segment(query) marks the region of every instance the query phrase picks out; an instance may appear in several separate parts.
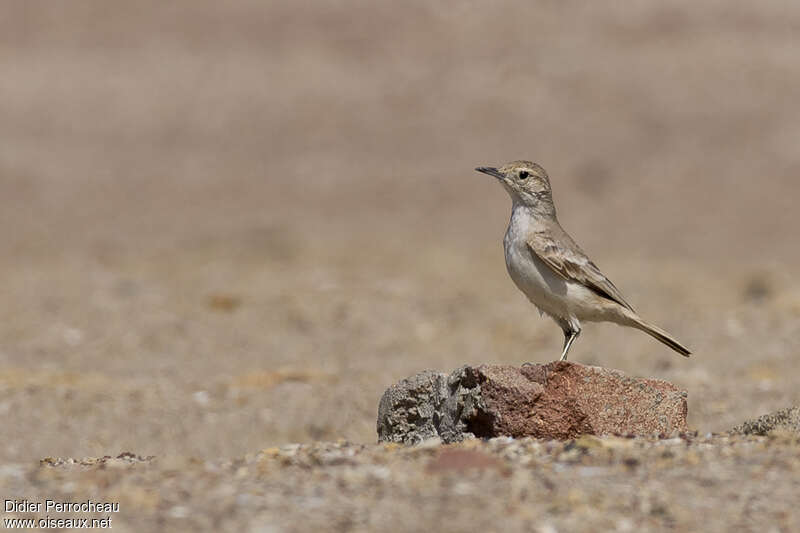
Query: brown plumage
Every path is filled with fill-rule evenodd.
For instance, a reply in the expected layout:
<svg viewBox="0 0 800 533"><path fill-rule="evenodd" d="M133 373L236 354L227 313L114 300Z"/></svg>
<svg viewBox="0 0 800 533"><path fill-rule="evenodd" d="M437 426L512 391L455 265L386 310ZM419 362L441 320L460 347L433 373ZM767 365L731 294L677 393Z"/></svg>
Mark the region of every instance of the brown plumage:
<svg viewBox="0 0 800 533"><path fill-rule="evenodd" d="M536 255L565 280L570 280L578 282L592 289L600 295L612 300L632 311L634 310L625 300L618 289L599 269L558 223L555 221L549 225L548 230L536 232L532 238L527 240L527 244Z"/></svg>

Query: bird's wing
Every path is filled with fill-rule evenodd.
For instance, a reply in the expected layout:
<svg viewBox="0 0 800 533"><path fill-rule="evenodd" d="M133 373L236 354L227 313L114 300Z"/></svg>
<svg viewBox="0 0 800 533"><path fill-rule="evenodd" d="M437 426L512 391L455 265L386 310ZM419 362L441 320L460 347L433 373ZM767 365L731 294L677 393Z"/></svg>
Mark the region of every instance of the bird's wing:
<svg viewBox="0 0 800 533"><path fill-rule="evenodd" d="M625 300L619 290L598 268L563 229L559 227L546 231L536 232L534 236L526 241L531 251L556 273L565 280L577 282L593 290L601 296L609 299L633 311L632 307Z"/></svg>

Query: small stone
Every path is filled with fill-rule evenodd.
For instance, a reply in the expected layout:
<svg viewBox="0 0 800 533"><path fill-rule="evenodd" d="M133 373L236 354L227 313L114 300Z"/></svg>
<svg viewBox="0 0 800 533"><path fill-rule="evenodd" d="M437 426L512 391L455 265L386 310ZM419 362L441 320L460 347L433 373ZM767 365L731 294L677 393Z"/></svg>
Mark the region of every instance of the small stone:
<svg viewBox="0 0 800 533"><path fill-rule="evenodd" d="M574 445L575 447L587 450L594 449L599 449L604 447L602 440L592 435L583 435L574 441Z"/></svg>
<svg viewBox="0 0 800 533"><path fill-rule="evenodd" d="M210 396L208 392L203 390L193 392L193 398L196 403L201 406L207 406L210 401Z"/></svg>
<svg viewBox="0 0 800 533"><path fill-rule="evenodd" d="M189 514L189 510L186 506L176 505L171 508L168 513L170 517L179 519L186 518Z"/></svg>
<svg viewBox="0 0 800 533"><path fill-rule="evenodd" d="M430 473L463 472L468 470L475 469L479 470L492 469L498 470L507 475L509 473L507 468L503 462L495 457L480 451L460 449L446 448L428 464L426 470Z"/></svg>
<svg viewBox="0 0 800 533"><path fill-rule="evenodd" d="M773 432L778 431L784 433L788 432L800 434L800 407L795 406L793 407L785 408L769 414L753 419L748 420L732 429L730 434L739 434L765 436Z"/></svg>

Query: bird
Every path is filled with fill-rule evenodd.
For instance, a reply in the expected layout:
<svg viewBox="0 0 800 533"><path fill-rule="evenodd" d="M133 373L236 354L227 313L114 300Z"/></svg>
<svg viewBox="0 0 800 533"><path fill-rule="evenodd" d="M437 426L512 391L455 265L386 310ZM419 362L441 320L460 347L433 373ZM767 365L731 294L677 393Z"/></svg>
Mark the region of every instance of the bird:
<svg viewBox="0 0 800 533"><path fill-rule="evenodd" d="M541 165L525 160L516 160L499 167L482 166L474 169L497 179L513 200L511 215L504 239L504 254L508 273L515 284L538 309L541 314L550 316L563 330L564 342L560 360L565 361L571 346L581 333L581 323L606 321L641 330L687 358L691 351L663 329L642 319L614 285L560 225L556 213L549 176Z"/></svg>

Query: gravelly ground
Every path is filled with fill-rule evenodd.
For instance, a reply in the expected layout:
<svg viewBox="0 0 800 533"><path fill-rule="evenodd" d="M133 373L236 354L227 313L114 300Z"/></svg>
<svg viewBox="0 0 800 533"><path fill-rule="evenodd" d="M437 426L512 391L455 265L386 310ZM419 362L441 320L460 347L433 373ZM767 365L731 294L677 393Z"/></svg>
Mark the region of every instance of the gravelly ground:
<svg viewBox="0 0 800 533"><path fill-rule="evenodd" d="M72 501L107 498L120 501L121 512L112 514L112 529L124 531L162 530L269 531L419 531L420 525L439 531L641 531L645 530L790 532L800 529L800 512L785 503L794 500L800 488L800 442L796 435L776 433L769 437L683 436L663 440L583 437L569 442L501 439L465 442L459 445L410 447L340 442L277 447L229 460L186 458L170 460L129 457L67 461L48 458L38 467L17 467L6 474L4 489L31 487L30 497Z"/></svg>
<svg viewBox="0 0 800 533"><path fill-rule="evenodd" d="M71 3L28 0L4 4L0 33L0 487L10 497L87 492L128 502L119 524L191 529L186 523L267 524L268 509L302 503L280 515L312 521L336 515L312 487L349 475L347 466L275 468L261 481L254 456L239 488L233 466L208 474L205 463L219 465L270 446L340 440L374 443L377 401L388 384L427 368L449 372L463 364L545 362L557 356L562 333L530 307L506 276L500 244L510 206L504 192L471 169L516 158L534 158L550 171L561 221L642 315L672 332L696 353L686 361L639 332L589 324L570 354L574 360L670 381L689 392L689 426L703 434L728 430L745 419L800 403L800 248L797 243L800 154L798 7L777 0L748 4L677 1L611 5L580 2L428 3L318 2L298 4L255 0L109 3L104 0ZM535 524L568 530L573 516L589 516L593 497L617 496L632 520L687 527L702 519L721 529L743 523L746 511L764 521L761 526L797 525L788 467L770 461L796 453L795 445L769 440L731 446L716 439L708 449L692 444L701 460L686 481L650 466L601 466L611 473L592 477L579 467L553 470L554 491L567 499L574 478L587 478L583 511L561 514L561 498L530 498L513 512L537 514ZM496 519L505 504L499 484L511 481L493 470L468 474L493 489L476 496L458 494L457 475L423 474L430 457L369 447L357 461L398 461L400 481L384 480L384 495L400 490L411 504L418 493L453 506L476 500L453 518L467 524ZM39 468L40 458L116 456L124 450L158 458L152 465ZM265 499L224 515L201 503L231 497L222 487L261 490ZM624 498L646 472L644 486L666 495L669 519ZM430 526L436 518L430 508L403 518L399 506L393 523ZM626 513L610 510L584 519L586 529L618 522ZM335 496L360 509L363 484ZM341 530L379 515L340 516ZM683 517L692 504L722 510ZM549 490L531 481L530 493Z"/></svg>

